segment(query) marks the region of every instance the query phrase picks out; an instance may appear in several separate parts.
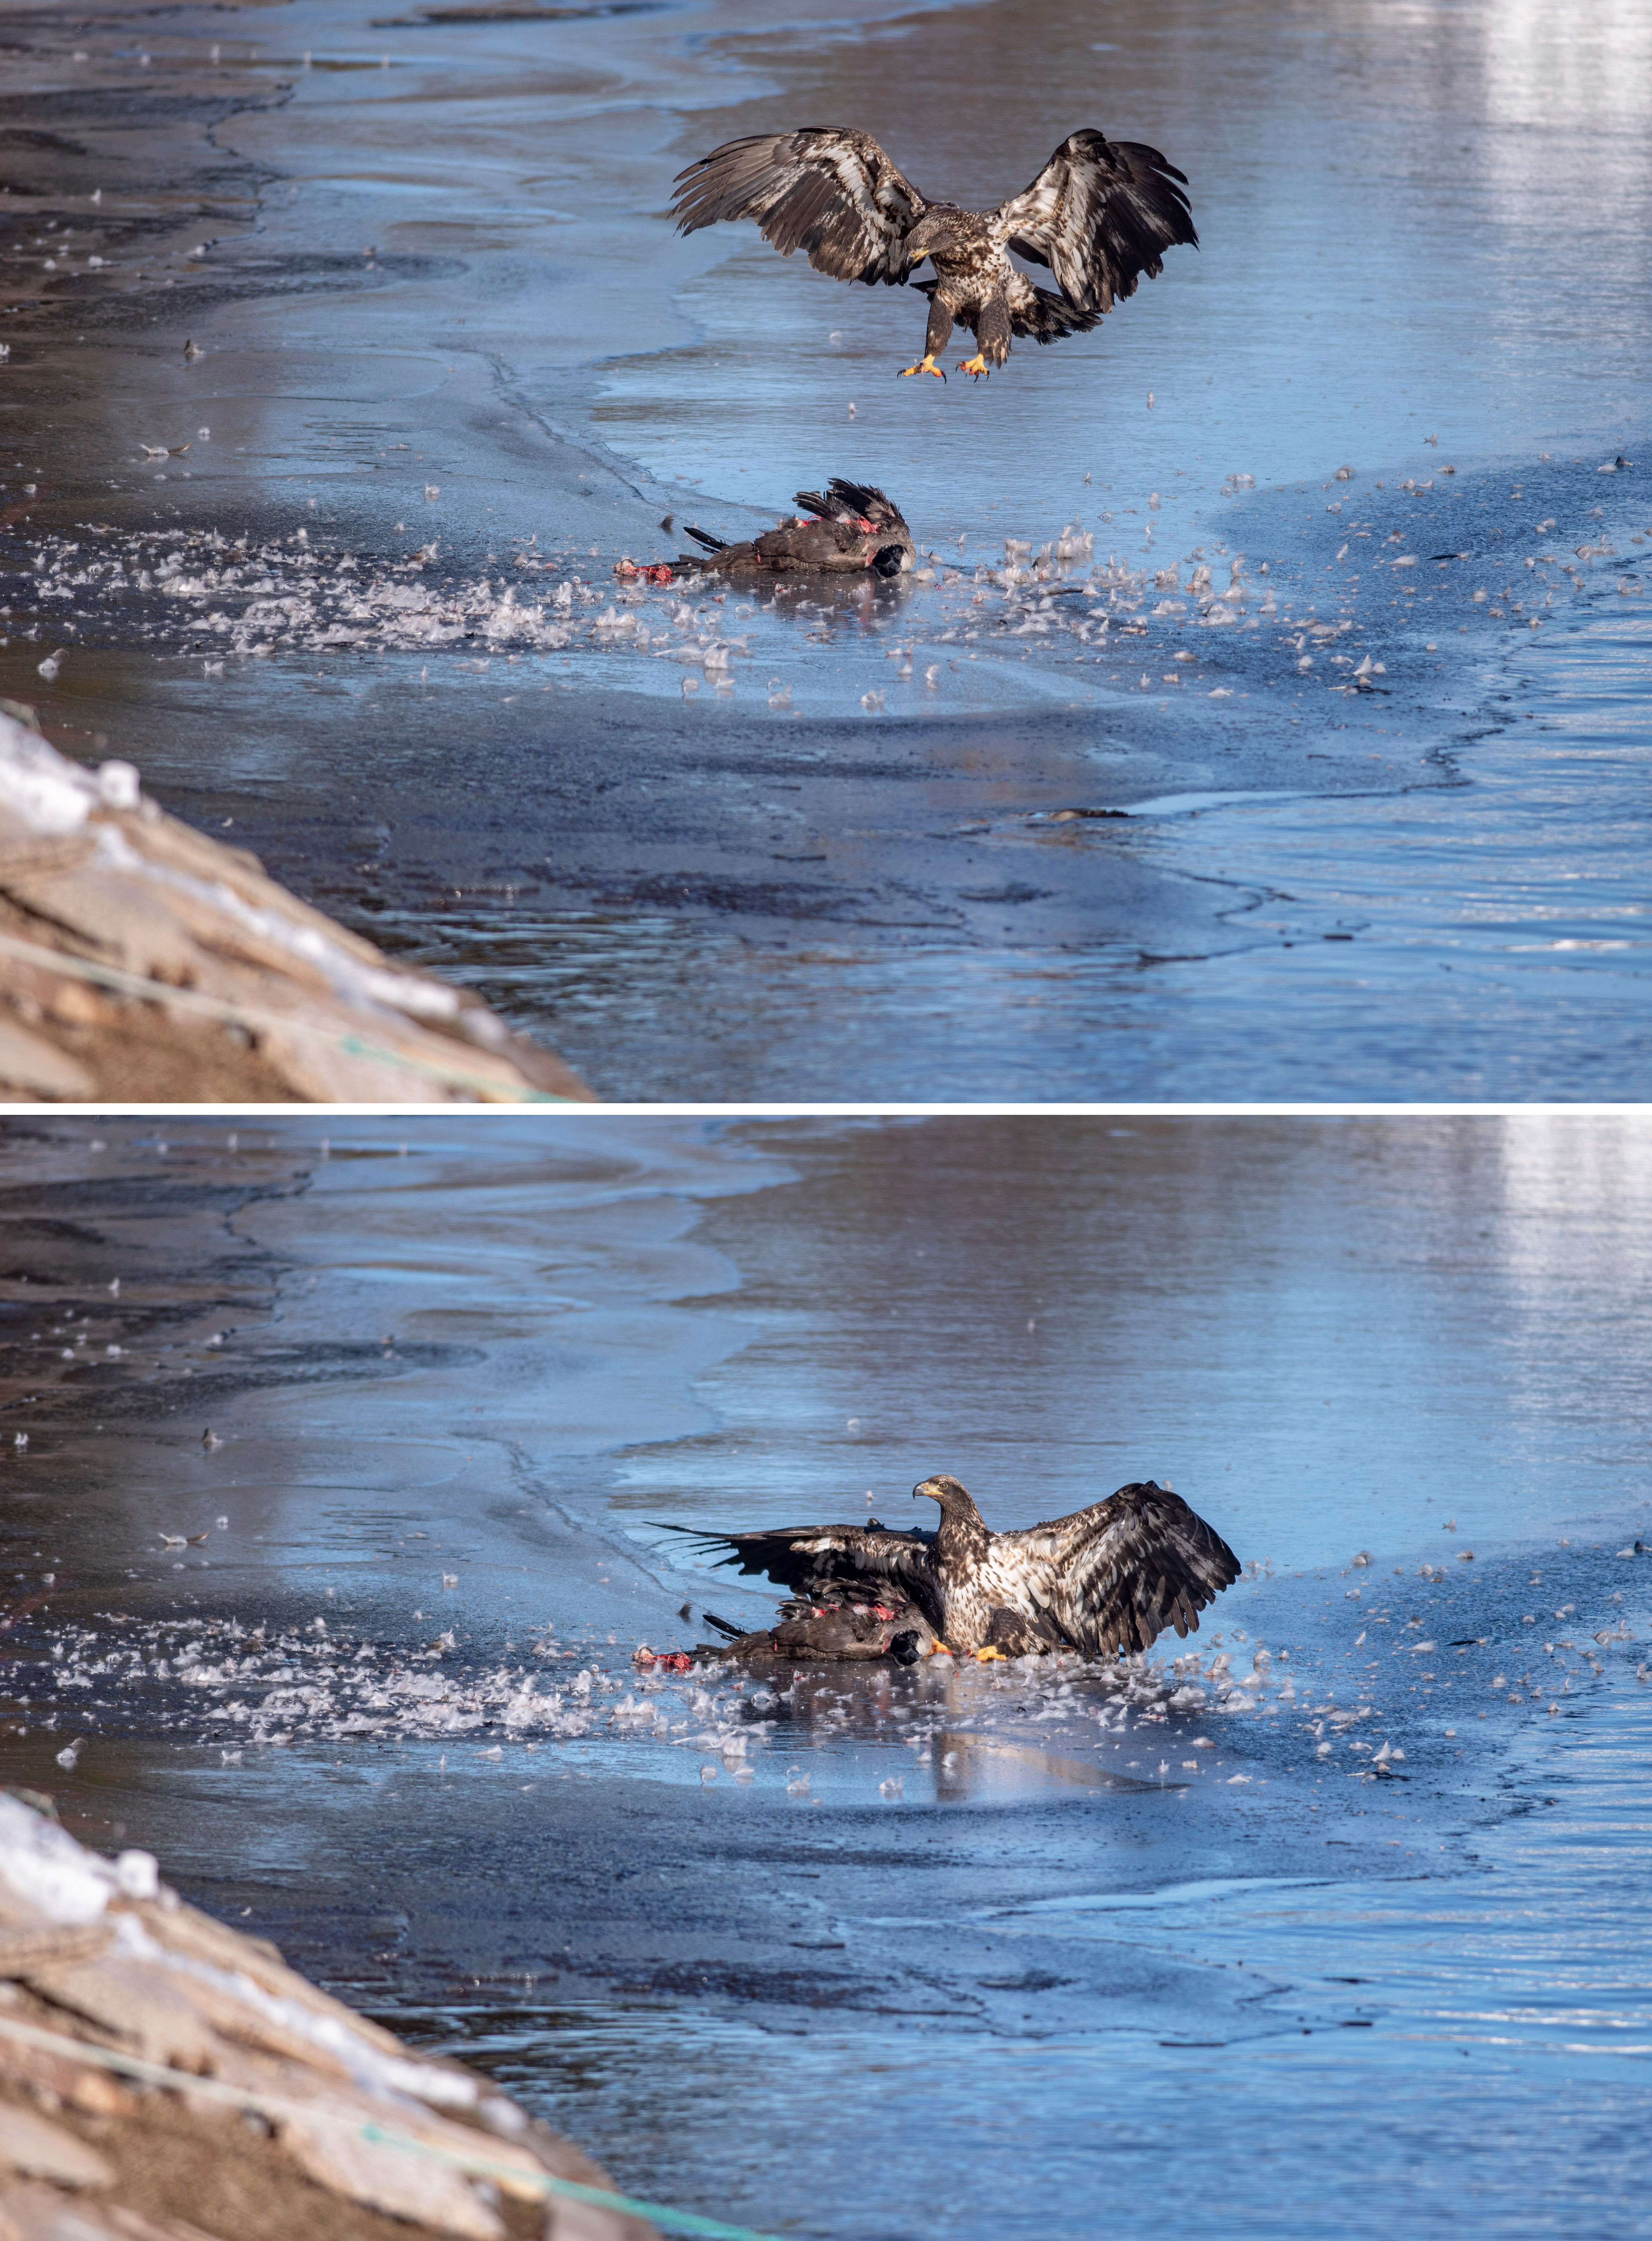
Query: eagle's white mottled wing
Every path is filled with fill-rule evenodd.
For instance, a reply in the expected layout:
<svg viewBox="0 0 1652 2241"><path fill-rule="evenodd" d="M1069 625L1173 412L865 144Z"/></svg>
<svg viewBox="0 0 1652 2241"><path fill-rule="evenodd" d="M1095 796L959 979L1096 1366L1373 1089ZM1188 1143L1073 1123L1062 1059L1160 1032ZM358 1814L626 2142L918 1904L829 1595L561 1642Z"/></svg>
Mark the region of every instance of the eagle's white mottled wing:
<svg viewBox="0 0 1652 2241"><path fill-rule="evenodd" d="M1049 268L1064 298L1078 311L1099 315L1110 309L1114 298L1133 294L1140 274L1159 275L1163 251L1175 244L1198 245L1182 174L1156 151L1137 144L1109 142L1098 131L1085 129L1065 140L1029 187L991 215L993 237L1020 255Z"/></svg>
<svg viewBox="0 0 1652 2241"><path fill-rule="evenodd" d="M900 285L911 270L905 237L927 205L871 135L839 128L805 128L786 133L748 137L725 144L680 173L673 193L679 231L686 233L725 219L754 219L769 242L787 257L801 247L813 268L841 279Z"/></svg>
<svg viewBox="0 0 1652 2241"><path fill-rule="evenodd" d="M989 1559L994 1589L1000 1579L1020 1592L994 1598L1030 1615L1047 1612L1073 1644L1091 1656L1147 1649L1167 1624L1181 1636L1198 1626L1197 1613L1240 1575L1239 1563L1226 1542L1174 1493L1150 1482L1127 1485L1101 1503L1056 1521L993 1537Z"/></svg>

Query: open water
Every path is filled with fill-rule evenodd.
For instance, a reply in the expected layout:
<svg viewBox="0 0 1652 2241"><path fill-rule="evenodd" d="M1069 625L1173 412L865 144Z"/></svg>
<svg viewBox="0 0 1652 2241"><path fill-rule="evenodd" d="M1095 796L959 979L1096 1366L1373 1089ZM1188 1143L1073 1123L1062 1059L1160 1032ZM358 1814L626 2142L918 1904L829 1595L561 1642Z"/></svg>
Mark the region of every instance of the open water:
<svg viewBox="0 0 1652 2241"><path fill-rule="evenodd" d="M1648 2186L1649 1329L1652 1204L1645 1119L1543 1114L1496 1118L952 1120L14 1120L0 1170L0 1513L7 1576L0 1776L46 1789L91 1842L146 1844L183 1889L398 2026L491 2068L642 2194L786 2237L1082 2240L1101 2217L1155 2237L1209 2215L1247 2235L1638 2233ZM1059 1514L1148 1473L1171 1482L1230 1540L1247 1569L1193 1639L1123 1666L639 1676L631 1650L695 1641L704 1608L761 1622L763 1587L694 1568L662 1529L912 1515L908 1488L936 1468L955 1470L1000 1527Z"/></svg>
<svg viewBox="0 0 1652 2241"><path fill-rule="evenodd" d="M378 939L474 983L615 1099L1622 1098L1644 1090L1652 25L1638 0L1592 0L1561 12L1492 0L1333 0L1331 4L848 3L825 20L713 0L558 8L292 3L253 9L9 10L4 364L0 391L0 679L74 753L128 753L161 797ZM1201 238L1087 338L1018 351L990 384L897 381L922 329L915 295L836 285L732 226L679 240L665 216L673 173L721 138L816 117L872 129L927 194L991 203L1023 185L1077 123L1158 144L1188 174ZM686 520L738 535L837 472L877 480L902 503L929 562L914 579L830 593L624 592L613 561L670 555Z"/></svg>

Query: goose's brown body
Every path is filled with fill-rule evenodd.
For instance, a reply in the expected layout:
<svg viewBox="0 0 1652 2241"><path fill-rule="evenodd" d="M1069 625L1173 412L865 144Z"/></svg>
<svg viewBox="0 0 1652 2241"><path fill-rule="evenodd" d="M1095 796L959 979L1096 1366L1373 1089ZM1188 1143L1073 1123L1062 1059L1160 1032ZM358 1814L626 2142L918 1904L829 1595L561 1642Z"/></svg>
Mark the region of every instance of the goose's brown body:
<svg viewBox="0 0 1652 2241"><path fill-rule="evenodd" d="M706 572L745 573L808 572L897 574L913 566L917 548L900 509L879 489L833 477L826 494L799 491L796 502L804 512L748 541L726 544L690 526L687 533L706 547L706 557L689 564Z"/></svg>
<svg viewBox="0 0 1652 2241"><path fill-rule="evenodd" d="M916 543L899 508L880 489L833 477L826 493L798 492L795 502L803 511L793 518L747 540L727 542L688 524L685 532L705 549L666 562L638 565L626 558L616 565L615 574L625 580L643 579L663 585L687 576L714 574L746 577L790 573L874 574L888 579L910 570L916 561Z"/></svg>
<svg viewBox="0 0 1652 2241"><path fill-rule="evenodd" d="M705 1614L708 1625L732 1636L719 1655L740 1662L866 1662L890 1658L900 1663L913 1663L934 1650L937 1638L921 1611L900 1591L887 1588L872 1602L836 1596L819 1603L789 1602L773 1627L742 1634L710 1613Z"/></svg>

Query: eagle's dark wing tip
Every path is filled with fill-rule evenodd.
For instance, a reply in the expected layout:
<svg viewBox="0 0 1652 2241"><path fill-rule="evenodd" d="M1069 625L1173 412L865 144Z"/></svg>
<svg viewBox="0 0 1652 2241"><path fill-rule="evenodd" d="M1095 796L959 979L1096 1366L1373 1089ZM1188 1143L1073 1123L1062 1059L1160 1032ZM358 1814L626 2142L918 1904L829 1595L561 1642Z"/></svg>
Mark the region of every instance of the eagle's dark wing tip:
<svg viewBox="0 0 1652 2241"><path fill-rule="evenodd" d="M643 1522L656 1529L682 1536L692 1542L697 1552L709 1552L715 1549L732 1549L734 1545L733 1536L701 1527L665 1521L646 1520Z"/></svg>
<svg viewBox="0 0 1652 2241"><path fill-rule="evenodd" d="M1000 218L1007 221L1011 249L1051 269L1070 315L1082 315L1089 324L1134 291L1140 278L1160 274L1164 251L1176 245L1198 246L1182 174L1155 149L1129 141L1113 143L1090 127L1070 135L1028 189L1000 207ZM1080 329L1061 325L1043 304L1029 307L1027 331L1042 342Z"/></svg>

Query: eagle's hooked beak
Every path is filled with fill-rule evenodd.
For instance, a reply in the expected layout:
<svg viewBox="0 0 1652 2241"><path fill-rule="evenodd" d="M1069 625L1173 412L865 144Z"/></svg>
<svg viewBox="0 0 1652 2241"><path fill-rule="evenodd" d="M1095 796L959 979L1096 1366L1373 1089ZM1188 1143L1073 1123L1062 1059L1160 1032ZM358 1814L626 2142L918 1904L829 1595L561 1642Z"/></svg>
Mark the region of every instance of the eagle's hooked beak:
<svg viewBox="0 0 1652 2241"><path fill-rule="evenodd" d="M926 1498L935 1500L939 1504L942 1498L936 1488L933 1480L926 1480L914 1487L913 1496L914 1500Z"/></svg>
<svg viewBox="0 0 1652 2241"><path fill-rule="evenodd" d="M933 235L944 235L944 224L939 223L936 212L926 212L908 231L904 245L910 262L914 266L925 261L931 254Z"/></svg>

